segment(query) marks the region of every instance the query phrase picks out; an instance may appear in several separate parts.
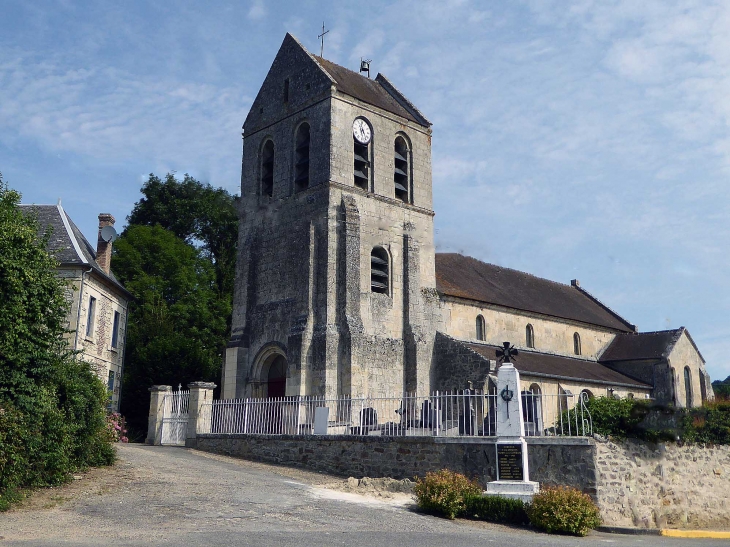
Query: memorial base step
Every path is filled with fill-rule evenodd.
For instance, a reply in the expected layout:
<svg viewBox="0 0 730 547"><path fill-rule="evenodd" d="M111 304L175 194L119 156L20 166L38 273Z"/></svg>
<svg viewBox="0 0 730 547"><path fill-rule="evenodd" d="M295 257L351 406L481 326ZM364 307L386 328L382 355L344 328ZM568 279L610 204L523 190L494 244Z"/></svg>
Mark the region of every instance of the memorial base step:
<svg viewBox="0 0 730 547"><path fill-rule="evenodd" d="M494 495L514 499L518 499L526 503L530 502L534 494L539 493L539 483L532 481L493 481L486 484L487 488L484 492L487 495Z"/></svg>

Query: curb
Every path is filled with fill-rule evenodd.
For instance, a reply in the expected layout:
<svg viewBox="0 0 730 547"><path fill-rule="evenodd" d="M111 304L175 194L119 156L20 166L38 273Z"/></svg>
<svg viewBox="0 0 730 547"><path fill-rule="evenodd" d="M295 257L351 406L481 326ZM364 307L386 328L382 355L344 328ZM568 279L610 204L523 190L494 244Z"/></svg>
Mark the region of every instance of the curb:
<svg viewBox="0 0 730 547"><path fill-rule="evenodd" d="M697 538L720 539L730 539L730 531L693 530L661 529L661 536L680 538Z"/></svg>
<svg viewBox="0 0 730 547"><path fill-rule="evenodd" d="M658 529L638 528L630 527L601 526L595 529L598 532L631 535L643 535L660 536L662 531Z"/></svg>
<svg viewBox="0 0 730 547"><path fill-rule="evenodd" d="M679 538L696 538L719 539L730 539L730 531L694 530L664 529L652 529L627 527L601 526L595 529L599 532L616 534L635 535L644 535L659 536Z"/></svg>

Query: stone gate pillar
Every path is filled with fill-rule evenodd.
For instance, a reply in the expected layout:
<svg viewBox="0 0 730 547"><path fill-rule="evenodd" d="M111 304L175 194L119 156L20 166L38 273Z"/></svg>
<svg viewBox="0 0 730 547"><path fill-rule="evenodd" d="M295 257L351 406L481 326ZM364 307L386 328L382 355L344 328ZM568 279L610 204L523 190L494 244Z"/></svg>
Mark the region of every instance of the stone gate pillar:
<svg viewBox="0 0 730 547"><path fill-rule="evenodd" d="M211 430L211 406L209 406L213 399L213 391L217 384L210 382L202 382L200 381L187 384L190 391L188 409L188 420L186 438L186 447L196 447L196 438L199 433L209 433Z"/></svg>
<svg viewBox="0 0 730 547"><path fill-rule="evenodd" d="M149 388L150 396L150 405L148 419L148 434L145 443L152 445L160 445L162 432L163 408L164 396L172 391L172 387L168 385L156 385Z"/></svg>

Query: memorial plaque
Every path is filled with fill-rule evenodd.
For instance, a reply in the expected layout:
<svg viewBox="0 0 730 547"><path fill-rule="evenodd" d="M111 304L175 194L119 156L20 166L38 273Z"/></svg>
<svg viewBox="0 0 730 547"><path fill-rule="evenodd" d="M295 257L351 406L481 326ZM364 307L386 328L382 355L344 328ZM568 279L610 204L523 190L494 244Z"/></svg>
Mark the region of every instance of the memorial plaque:
<svg viewBox="0 0 730 547"><path fill-rule="evenodd" d="M524 481L523 471L522 444L497 444L497 456L498 480L505 480Z"/></svg>

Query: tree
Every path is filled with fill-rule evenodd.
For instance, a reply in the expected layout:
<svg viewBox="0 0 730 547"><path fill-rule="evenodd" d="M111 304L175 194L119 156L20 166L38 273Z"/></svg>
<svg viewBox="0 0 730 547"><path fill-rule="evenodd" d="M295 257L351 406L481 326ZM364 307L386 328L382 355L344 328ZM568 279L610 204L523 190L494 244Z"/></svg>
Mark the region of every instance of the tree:
<svg viewBox="0 0 730 547"><path fill-rule="evenodd" d="M6 509L17 487L60 483L68 479L69 473L84 466L111 463L114 459L114 451L106 432L106 404L108 396L104 385L85 363L76 360L64 339L68 303L65 298L66 285L54 274L58 263L46 250L50 231L39 237L39 225L32 216L23 214L18 207L21 195L5 185L0 174L0 510Z"/></svg>
<svg viewBox="0 0 730 547"><path fill-rule="evenodd" d="M115 243L113 264L115 273L134 297L130 305L127 335L126 354L122 408L130 426L138 432L146 431L149 400L148 388L154 384L184 384L198 380L219 381L222 353L229 336L228 324L231 312L231 299L229 294L221 294L218 289L215 267L203 250L188 243L171 231L158 224L154 226L129 225Z"/></svg>
<svg viewBox="0 0 730 547"><path fill-rule="evenodd" d="M221 188L215 188L208 184L204 184L185 174L182 181L178 181L173 174L168 173L164 180L150 173L148 181L144 183L141 191L144 196L134 207L127 219L130 225L160 226L174 233L177 237L202 248L204 256L208 258L215 267L216 284L221 294L232 294L235 274L236 247L238 231L236 197Z"/></svg>
<svg viewBox="0 0 730 547"><path fill-rule="evenodd" d="M730 375L723 381L715 380L717 381L712 382L712 387L714 392L717 397L730 398Z"/></svg>

